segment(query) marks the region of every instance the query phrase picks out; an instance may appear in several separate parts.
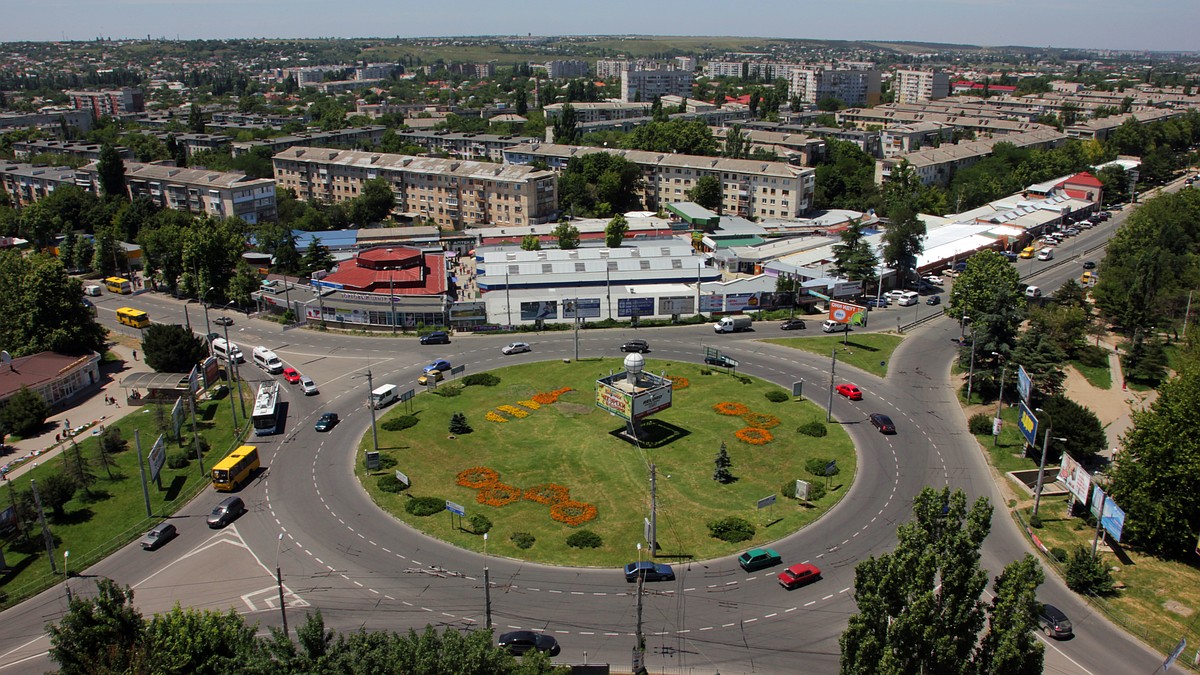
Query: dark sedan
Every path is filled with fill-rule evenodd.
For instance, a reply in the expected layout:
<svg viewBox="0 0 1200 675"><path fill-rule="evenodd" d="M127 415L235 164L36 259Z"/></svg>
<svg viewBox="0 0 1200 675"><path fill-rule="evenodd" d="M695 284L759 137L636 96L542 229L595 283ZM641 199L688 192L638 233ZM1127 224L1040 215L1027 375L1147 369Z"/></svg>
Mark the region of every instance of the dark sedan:
<svg viewBox="0 0 1200 675"><path fill-rule="evenodd" d="M896 429L894 424L890 417L884 414L876 413L870 414L870 421L881 433L890 435L896 433Z"/></svg>
<svg viewBox="0 0 1200 675"><path fill-rule="evenodd" d="M740 362L723 355L718 355L716 356L706 356L704 362L709 365L727 368L734 368L738 366Z"/></svg>
<svg viewBox="0 0 1200 675"><path fill-rule="evenodd" d="M780 330L802 330L806 328L805 320L799 319L789 319L782 322L780 326Z"/></svg>
<svg viewBox="0 0 1200 675"><path fill-rule="evenodd" d="M536 650L552 656L558 655L561 649L554 637L543 633L522 630L502 634L498 639L498 646L504 649L514 656L520 656L530 651Z"/></svg>

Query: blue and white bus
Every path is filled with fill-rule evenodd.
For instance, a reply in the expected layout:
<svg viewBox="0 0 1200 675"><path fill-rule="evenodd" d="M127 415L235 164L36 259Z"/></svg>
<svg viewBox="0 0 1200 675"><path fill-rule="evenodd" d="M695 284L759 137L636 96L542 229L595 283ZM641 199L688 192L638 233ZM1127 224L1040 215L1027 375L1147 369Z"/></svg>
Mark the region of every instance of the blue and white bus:
<svg viewBox="0 0 1200 675"><path fill-rule="evenodd" d="M281 422L280 417L279 382L268 382L260 385L253 410L252 418L255 434L260 436L275 434Z"/></svg>

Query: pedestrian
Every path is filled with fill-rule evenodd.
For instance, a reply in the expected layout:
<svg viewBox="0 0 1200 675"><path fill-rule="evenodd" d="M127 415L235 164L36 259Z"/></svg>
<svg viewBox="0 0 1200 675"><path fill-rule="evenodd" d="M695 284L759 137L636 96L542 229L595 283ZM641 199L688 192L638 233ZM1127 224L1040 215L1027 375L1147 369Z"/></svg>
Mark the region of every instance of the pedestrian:
<svg viewBox="0 0 1200 675"><path fill-rule="evenodd" d="M136 350L133 350L132 352L132 356L135 361L139 360L138 359Z"/></svg>
<svg viewBox="0 0 1200 675"><path fill-rule="evenodd" d="M60 442L60 434L58 433L56 433L55 440L56 444Z"/></svg>

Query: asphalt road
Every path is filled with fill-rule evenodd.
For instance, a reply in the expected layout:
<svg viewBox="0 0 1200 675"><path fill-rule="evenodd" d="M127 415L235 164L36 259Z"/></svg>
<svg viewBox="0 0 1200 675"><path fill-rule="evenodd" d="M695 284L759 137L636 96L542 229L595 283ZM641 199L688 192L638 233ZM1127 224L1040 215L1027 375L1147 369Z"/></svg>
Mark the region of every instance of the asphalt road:
<svg viewBox="0 0 1200 675"><path fill-rule="evenodd" d="M475 373L507 364L574 357L576 347L570 332L523 336L535 349L530 355L502 356L499 350L512 336L458 336L450 346L421 346L412 337L351 337L283 327L234 314L229 336L247 352L262 343L319 384L322 393L308 398L287 384L288 425L281 435L255 439L268 470L241 493L252 511L221 532L207 529L201 518L221 497L208 490L175 518L181 536L153 554L130 546L71 581L83 593L89 576L107 576L134 587L139 605L146 614L169 610L173 603L216 609L231 607L266 626L281 624L273 571L281 568L292 629L308 607L320 608L328 626L342 630L420 628L428 624L464 629L484 624L483 566L491 568L493 621L498 633L517 627L549 631L562 643L561 663L606 662L627 670L634 641L636 595L618 570L551 567L471 554L414 532L381 512L362 491L351 471L359 438L369 430L367 370L374 385L413 383L425 362L445 357ZM912 333L895 354L884 381L839 363L837 381L854 381L866 391L864 402L834 401L834 418L848 430L859 451L859 472L847 497L819 522L774 544L787 564L809 561L822 567L823 580L790 593L777 585L773 570L744 574L732 557L677 566L677 582L647 584L644 618L651 672L837 672L838 638L853 607L854 563L894 546L896 524L909 518L909 498L923 486L963 488L971 497L987 496L998 509L982 560L992 574L1030 550L1007 513L948 382L959 326L949 319L935 319ZM715 345L741 362L740 371L786 386L803 377L807 394L823 406L831 359L755 341L764 337L817 334L815 320L805 332L780 333L770 323L744 334L714 335L710 326L580 332L580 356L619 356L618 344L635 335L650 341L653 351L646 357L700 362L706 346ZM1043 586L1042 597L1064 609L1076 625L1075 640L1047 642L1047 673L1152 672L1161 659L1090 611L1052 577ZM41 672L52 667L42 626L65 611L61 586L4 613L0 629L0 672ZM1079 264L1119 221L1118 217L1065 243L1066 256L1030 265L1031 282L1048 290L1080 272ZM155 322L183 321L183 303L154 294L121 299L106 295L98 303L101 318L110 325L118 302L147 310ZM865 418L876 411L891 414L899 429L896 436L880 436ZM311 425L323 410L336 410L344 420L330 433L316 433ZM912 307L872 311L879 330ZM205 333L203 311L194 303L187 306L192 327ZM271 377L247 362L240 373L251 382Z"/></svg>

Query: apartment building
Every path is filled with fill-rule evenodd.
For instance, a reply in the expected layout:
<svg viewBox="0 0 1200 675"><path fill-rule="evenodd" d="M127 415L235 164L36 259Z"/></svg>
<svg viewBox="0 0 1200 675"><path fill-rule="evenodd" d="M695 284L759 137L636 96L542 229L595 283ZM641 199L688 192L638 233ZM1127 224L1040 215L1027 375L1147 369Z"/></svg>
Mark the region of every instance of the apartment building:
<svg viewBox="0 0 1200 675"><path fill-rule="evenodd" d="M77 141L43 140L15 141L12 146L14 157L19 160L27 160L36 155L56 155L66 157L74 157L94 161L99 159L102 144ZM131 160L135 158L132 150L123 146L113 146L117 153L123 160Z"/></svg>
<svg viewBox="0 0 1200 675"><path fill-rule="evenodd" d="M273 155L293 146L331 147L336 146L375 146L381 141L387 128L381 125L363 126L325 132L311 132L268 139L231 143L232 153L234 158L260 147L268 147Z"/></svg>
<svg viewBox="0 0 1200 675"><path fill-rule="evenodd" d="M250 124L260 125L266 127L280 128L290 123L306 124L309 120L306 115L261 114L253 113L244 113L233 111L214 111L211 115L211 124L233 124L237 125Z"/></svg>
<svg viewBox="0 0 1200 675"><path fill-rule="evenodd" d="M771 81L777 79L790 79L794 71L808 67L801 64L761 60L749 61L726 60L724 61L710 61L705 66L705 76L709 78L724 77L749 78L755 78L766 81Z"/></svg>
<svg viewBox="0 0 1200 675"><path fill-rule="evenodd" d="M538 138L466 132L430 131L426 130L397 130L396 135L405 142L420 146L433 153L444 153L454 158L481 161L503 162L503 151L507 148L524 143L536 142Z"/></svg>
<svg viewBox="0 0 1200 675"><path fill-rule="evenodd" d="M576 119L581 123L649 117L653 100L640 102L615 102L611 101L597 102L574 102L570 104L575 113ZM553 103L543 108L547 124L556 119L562 114L564 103Z"/></svg>
<svg viewBox="0 0 1200 675"><path fill-rule="evenodd" d="M76 170L69 167L51 167L13 162L0 162L0 185L9 196L16 208L22 208L47 196L61 185L74 185L76 181Z"/></svg>
<svg viewBox="0 0 1200 675"><path fill-rule="evenodd" d="M918 122L914 123L890 126L881 131L881 143L884 156L890 157L918 151L924 148L936 147L953 141L954 127L940 122Z"/></svg>
<svg viewBox="0 0 1200 675"><path fill-rule="evenodd" d="M84 132L90 131L92 126L93 118L89 110L73 110L47 110L36 113L16 113L8 112L0 113L0 129L21 128L40 128L56 134L61 133L61 125L73 126Z"/></svg>
<svg viewBox="0 0 1200 675"><path fill-rule="evenodd" d="M383 178L389 182L395 196L395 210L432 221L439 226L460 229L471 224L525 225L549 222L557 218L557 177L554 172L519 166L402 155L292 146L274 156L274 170L278 187L294 190L300 199L309 201L341 202L357 198L365 181Z"/></svg>
<svg viewBox="0 0 1200 675"><path fill-rule="evenodd" d="M790 164L801 166L814 166L826 156L826 143L823 138L805 133L791 133L742 128L741 133L749 143L751 150L760 149L767 152L773 152ZM715 140L719 143L724 144L733 127L712 126L710 129Z"/></svg>
<svg viewBox="0 0 1200 675"><path fill-rule="evenodd" d="M851 108L838 111L835 116L840 124L853 126L859 129L867 129L871 127L886 127L896 125L936 122L982 135L997 135L1022 134L1031 131L1051 128L1046 125L1019 120L1012 120L995 117L977 117L965 115L945 114L937 112L919 112L883 106L872 108Z"/></svg>
<svg viewBox="0 0 1200 675"><path fill-rule="evenodd" d="M130 198L145 196L160 207L187 211L195 214L222 217L238 217L250 224L277 219L275 184L271 179L253 179L241 173L211 171L203 169L189 169L163 165L125 162L126 184ZM98 164L94 162L82 168L76 174L77 184L96 194L100 194Z"/></svg>
<svg viewBox="0 0 1200 675"><path fill-rule="evenodd" d="M87 91L81 90L65 92L71 101L72 106L78 110L86 110L91 112L93 118L97 119L105 115L114 116L126 114L139 113L144 111L144 96L141 89L127 87L116 90Z"/></svg>
<svg viewBox="0 0 1200 675"><path fill-rule="evenodd" d="M850 106L871 106L879 104L881 89L879 70L852 68L827 68L818 66L797 68L792 71L789 78L789 96L794 98L798 97L801 102L813 104L828 98L835 98Z"/></svg>
<svg viewBox="0 0 1200 675"><path fill-rule="evenodd" d="M654 210L673 202L689 201L687 194L703 176L714 176L722 182L722 213L750 218L794 218L811 208L815 177L814 169L796 167L783 162L770 162L616 149L542 143L516 146L505 151L505 161L510 164L527 165L540 160L556 170L563 169L571 158L597 152L616 154L640 166L643 180L637 192L647 210Z"/></svg>
<svg viewBox="0 0 1200 675"><path fill-rule="evenodd" d="M679 56L674 58L673 65L675 69L690 72L695 72L697 63L695 57L687 56Z"/></svg>
<svg viewBox="0 0 1200 675"><path fill-rule="evenodd" d="M1069 137L1089 140L1105 140L1119 127L1132 117L1138 124L1146 124L1182 116L1185 111L1178 109L1150 109L1146 110L1137 110L1125 115L1114 115L1109 117L1088 119L1071 126L1065 130Z"/></svg>
<svg viewBox="0 0 1200 675"><path fill-rule="evenodd" d="M564 79L578 77L584 77L588 75L590 71L590 67L587 61L571 59L569 60L553 60L542 63L529 63L531 69L545 71L550 79Z"/></svg>
<svg viewBox="0 0 1200 675"><path fill-rule="evenodd" d="M692 71L674 70L624 70L621 74L621 101L626 103L637 102L652 102L656 97L671 96L691 98L694 78Z"/></svg>
<svg viewBox="0 0 1200 675"><path fill-rule="evenodd" d="M950 85L949 74L943 71L935 70L901 70L895 72L895 101L904 104L925 102L949 97Z"/></svg>
<svg viewBox="0 0 1200 675"><path fill-rule="evenodd" d="M949 144L883 159L876 161L875 183L881 184L888 180L895 169L906 161L924 185L947 185L956 171L970 166L983 158L991 155L993 146L999 142L1009 143L1019 148L1037 148L1048 149L1058 147L1067 141L1068 136L1051 128L955 144Z"/></svg>

